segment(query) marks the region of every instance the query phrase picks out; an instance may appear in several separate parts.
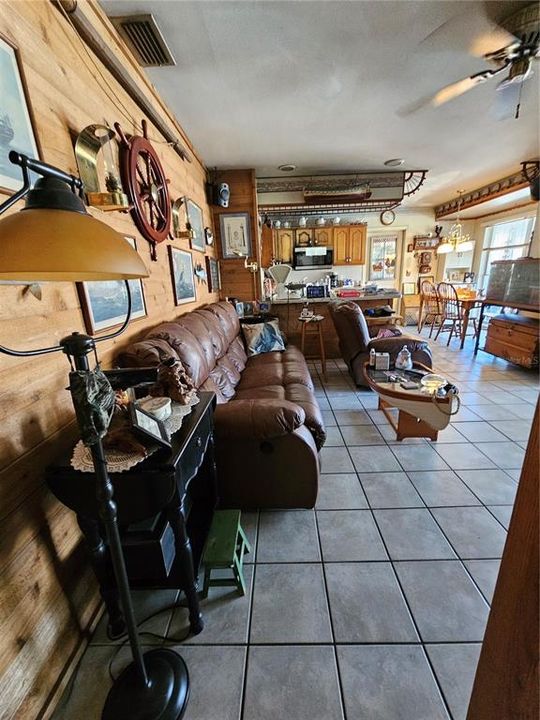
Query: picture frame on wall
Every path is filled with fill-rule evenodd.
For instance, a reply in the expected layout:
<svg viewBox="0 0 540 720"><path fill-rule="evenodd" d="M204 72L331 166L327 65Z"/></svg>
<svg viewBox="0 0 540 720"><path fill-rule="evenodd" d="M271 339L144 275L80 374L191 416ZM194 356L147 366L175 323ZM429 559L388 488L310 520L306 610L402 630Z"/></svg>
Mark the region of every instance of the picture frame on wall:
<svg viewBox="0 0 540 720"><path fill-rule="evenodd" d="M434 275L424 275L418 277L418 292L420 292L422 282L427 281L433 284L435 280Z"/></svg>
<svg viewBox="0 0 540 720"><path fill-rule="evenodd" d="M220 291L221 287L221 281L219 263L214 257L206 256L207 277L208 283L208 288L209 292L216 292Z"/></svg>
<svg viewBox="0 0 540 720"><path fill-rule="evenodd" d="M409 295L414 295L418 292L417 291L416 283L412 282L403 282L402 285L402 293L404 296Z"/></svg>
<svg viewBox="0 0 540 720"><path fill-rule="evenodd" d="M127 293L124 280L111 280L109 281L89 281L77 283L77 289L86 329L89 335L94 335L120 325L124 322L127 311ZM133 279L128 281L132 300L132 306L131 321L147 316L147 311L143 285L141 279ZM137 251L135 237L125 236L125 240Z"/></svg>
<svg viewBox="0 0 540 720"><path fill-rule="evenodd" d="M220 215L220 229L222 256L225 259L237 259L240 257L249 257L251 254L250 213L228 213Z"/></svg>
<svg viewBox="0 0 540 720"><path fill-rule="evenodd" d="M188 251L182 250L168 245L171 274L175 305L178 305L190 302L195 301L196 297L195 280L194 275L192 254Z"/></svg>
<svg viewBox="0 0 540 720"><path fill-rule="evenodd" d="M196 203L189 199L186 199L186 212L188 229L192 231L193 235L190 241L190 248L196 250L204 252L205 247L205 235L202 210Z"/></svg>
<svg viewBox="0 0 540 720"><path fill-rule="evenodd" d="M10 43L0 34L0 191L10 193L22 187L22 179L20 168L9 161L9 154L12 149L33 158L40 158L32 120L32 116L17 48Z"/></svg>

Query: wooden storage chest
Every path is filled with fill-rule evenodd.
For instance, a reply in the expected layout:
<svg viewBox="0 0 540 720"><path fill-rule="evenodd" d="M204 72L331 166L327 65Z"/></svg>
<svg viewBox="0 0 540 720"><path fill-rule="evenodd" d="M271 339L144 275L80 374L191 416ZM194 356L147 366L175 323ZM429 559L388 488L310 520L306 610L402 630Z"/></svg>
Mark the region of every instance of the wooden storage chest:
<svg viewBox="0 0 540 720"><path fill-rule="evenodd" d="M519 365L530 368L538 365L539 321L533 318L513 315L498 315L490 320L486 338L485 351Z"/></svg>

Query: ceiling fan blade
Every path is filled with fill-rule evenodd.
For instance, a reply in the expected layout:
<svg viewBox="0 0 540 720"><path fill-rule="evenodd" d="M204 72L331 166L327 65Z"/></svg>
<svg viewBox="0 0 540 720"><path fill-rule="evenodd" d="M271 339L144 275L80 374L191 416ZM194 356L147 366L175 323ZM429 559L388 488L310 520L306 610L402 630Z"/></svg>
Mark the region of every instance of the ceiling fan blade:
<svg viewBox="0 0 540 720"><path fill-rule="evenodd" d="M483 57L491 54L508 47L518 44L517 38L501 27L493 25L491 30L482 33L472 39L468 48L470 54L476 57Z"/></svg>
<svg viewBox="0 0 540 720"><path fill-rule="evenodd" d="M502 121L515 118L516 110L520 101L521 83L511 83L497 89L496 96L491 109L492 116L498 121Z"/></svg>
<svg viewBox="0 0 540 720"><path fill-rule="evenodd" d="M461 9L457 13L437 27L422 40L419 45L419 49L430 51L443 51L456 50L456 41L472 55L479 57L490 54L516 43L516 37L497 24L496 20L489 16L485 5L475 4L472 8L470 3L464 3L466 9ZM456 8L461 4L457 3Z"/></svg>
<svg viewBox="0 0 540 720"><path fill-rule="evenodd" d="M431 99L431 104L436 107L446 103L458 97L491 78L494 73L488 70L463 79L448 85L439 90Z"/></svg>

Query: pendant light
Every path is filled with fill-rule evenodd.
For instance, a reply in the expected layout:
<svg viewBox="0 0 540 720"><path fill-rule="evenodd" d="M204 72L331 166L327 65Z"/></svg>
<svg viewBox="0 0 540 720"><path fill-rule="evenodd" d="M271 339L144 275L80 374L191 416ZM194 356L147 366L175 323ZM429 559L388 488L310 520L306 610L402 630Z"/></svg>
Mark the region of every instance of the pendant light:
<svg viewBox="0 0 540 720"><path fill-rule="evenodd" d="M456 222L451 227L447 235L442 238L442 242L437 249L437 254L447 254L454 251L459 252L467 252L473 250L475 242L471 239L469 234L464 234L461 222L459 217L460 213L462 195L463 191L459 189L458 194L458 198Z"/></svg>

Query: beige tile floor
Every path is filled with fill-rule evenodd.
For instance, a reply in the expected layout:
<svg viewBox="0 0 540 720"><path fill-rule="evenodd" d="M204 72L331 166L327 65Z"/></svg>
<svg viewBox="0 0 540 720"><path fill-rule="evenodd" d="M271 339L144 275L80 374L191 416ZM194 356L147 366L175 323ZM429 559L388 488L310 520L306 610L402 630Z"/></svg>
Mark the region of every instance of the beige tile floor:
<svg viewBox="0 0 540 720"><path fill-rule="evenodd" d="M355 389L341 361L331 361L325 384L311 366L330 438L323 451L320 490L315 510L246 513L243 520L253 544L247 575L249 594L241 599L230 588L213 588L203 605L206 627L202 634L176 646L186 629L185 609L166 610L143 628L167 635L188 663L192 687L187 720L464 720L538 390L538 376L481 353L474 359L470 339L464 350L433 343L434 367L460 386L463 408L435 443L415 439L398 444L371 391ZM98 720L109 685L108 665L118 647L108 643L101 623L54 720ZM134 592L139 618L174 601L174 592ZM112 663L117 673L130 655L123 647ZM160 643L159 638L143 636L145 644Z"/></svg>

